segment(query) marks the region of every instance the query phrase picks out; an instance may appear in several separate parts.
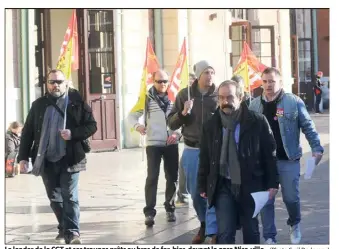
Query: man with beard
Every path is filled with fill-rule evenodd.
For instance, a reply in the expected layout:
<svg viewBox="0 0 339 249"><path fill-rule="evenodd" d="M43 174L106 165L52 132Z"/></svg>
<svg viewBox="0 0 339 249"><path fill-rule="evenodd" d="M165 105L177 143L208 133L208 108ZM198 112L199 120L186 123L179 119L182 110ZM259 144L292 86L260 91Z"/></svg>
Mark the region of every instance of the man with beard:
<svg viewBox="0 0 339 249"><path fill-rule="evenodd" d="M93 117L91 108L83 101L80 95L76 90L72 89L67 90L67 84L64 73L59 70L53 70L48 74L46 87L48 92L45 96L39 98L33 102L22 131L21 142L18 158L21 168L27 167L28 163L28 158L32 156L33 169L32 173L37 176L41 176L50 202L50 205L58 221L59 233L55 241L65 240L66 244L81 244L80 236L79 223L80 210L78 199L78 188L79 172L86 169L86 157L82 141L93 135L97 129L96 122ZM66 127L64 127L64 115L66 115Z"/></svg>
<svg viewBox="0 0 339 249"><path fill-rule="evenodd" d="M253 218L254 203L250 193L261 191L269 191L269 197L273 198L277 193L279 185L275 153L276 153L276 146L272 132L266 119L263 115L248 110L247 105L242 101L243 95L242 88L235 81L225 81L218 87L218 101L219 107L211 118L203 127L200 148L200 162L198 178L198 187L200 195L208 200L209 205L215 207L218 227L217 238L217 244L234 244L237 227L237 218L239 214L242 228L244 244L260 244L260 236L257 217Z"/></svg>
<svg viewBox="0 0 339 249"><path fill-rule="evenodd" d="M208 208L206 200L202 198L197 190L197 178L199 163L200 143L200 139L203 123L211 117L217 108L217 100L216 87L214 83L215 70L208 61L203 60L194 65L194 70L197 78L194 82L191 87L182 89L177 95L175 103L169 116L169 127L174 130L182 127L182 132L184 139L184 150L182 156L182 166L185 172L188 192L190 193L196 213L200 222L200 227L199 231L192 240L192 244L201 244L206 240L206 236L211 237L211 244L215 243L217 227L214 207ZM188 89L190 92L190 99L188 99Z"/></svg>
<svg viewBox="0 0 339 249"><path fill-rule="evenodd" d="M169 86L168 75L164 70L159 70L153 74L154 85L150 89L146 98L146 110L141 110L137 112L129 114L128 119L131 125L142 135L147 135L147 145L146 149L147 159L147 175L145 187L145 197L146 205L143 210L145 217L145 225L151 228L154 224L154 219L156 215L156 202L158 181L160 170L161 158L164 162L164 168L166 183L165 200L164 205L166 212L167 222L176 222L174 199L175 199L179 160L178 143L181 135L179 130L170 130L167 125L167 118L173 106L168 98L167 90ZM139 124L139 118L145 114L146 125Z"/></svg>

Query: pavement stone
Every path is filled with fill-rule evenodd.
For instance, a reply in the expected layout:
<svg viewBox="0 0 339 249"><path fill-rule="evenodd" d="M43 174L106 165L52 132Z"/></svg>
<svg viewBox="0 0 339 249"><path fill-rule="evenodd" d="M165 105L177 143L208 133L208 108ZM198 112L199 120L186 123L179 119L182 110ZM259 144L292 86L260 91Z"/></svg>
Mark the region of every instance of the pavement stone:
<svg viewBox="0 0 339 249"><path fill-rule="evenodd" d="M161 170L158 187L156 224L153 228L147 229L144 224L144 217L142 211L144 204L144 184L146 177L146 162L141 160L142 156L141 149L127 149L118 152L92 153L88 155L88 170L81 173L79 185L79 196L81 213L80 222L83 244L189 244L199 224L191 203L186 207L177 208L177 221L173 223L167 223L163 206L165 186L163 167ZM18 245L37 244L53 244L57 231L56 219L50 207L41 178L30 175L23 174L12 178L6 178L6 211L5 220L6 232L5 243ZM311 180L306 181L301 177L300 191L301 190L303 244L329 244L329 238L329 115L313 116L326 151L322 162L317 168ZM276 206L278 235L279 243L289 243L286 221L287 213L279 195ZM310 155L309 146L303 137L304 159ZM237 242L241 244L241 234L237 233ZM180 149L184 148L181 143Z"/></svg>

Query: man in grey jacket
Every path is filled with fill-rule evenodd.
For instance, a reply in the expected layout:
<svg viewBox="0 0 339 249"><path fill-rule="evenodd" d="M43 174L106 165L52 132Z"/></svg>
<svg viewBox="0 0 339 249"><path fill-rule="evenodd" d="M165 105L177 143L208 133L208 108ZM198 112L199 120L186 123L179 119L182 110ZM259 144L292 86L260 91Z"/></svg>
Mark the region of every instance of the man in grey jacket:
<svg viewBox="0 0 339 249"><path fill-rule="evenodd" d="M217 107L217 94L214 79L215 72L213 67L206 61L201 61L195 64L194 69L197 79L191 87L182 89L176 97L175 104L169 116L169 127L174 130L182 127L182 132L184 139L185 148L182 157L182 163L185 173L188 191L191 195L196 213L201 224L199 232L192 240L192 244L199 244L205 241L206 235L212 237L212 243L215 243L217 228L215 212L214 208L208 209L206 199L200 196L197 190L197 177L199 166L199 149L203 123L209 119L213 114ZM189 89L191 99L188 99L188 89Z"/></svg>
<svg viewBox="0 0 339 249"><path fill-rule="evenodd" d="M145 187L145 193L146 205L143 210L145 217L145 225L149 227L153 226L156 213L155 207L156 203L157 188L160 168L161 158L164 160L164 169L166 181L165 202L164 204L167 215L167 222L173 222L176 220L175 213L175 207L174 203L178 174L179 155L178 148L178 142L181 135L178 129L174 131L169 129L167 125L168 114L170 113L172 106L167 94L167 90L169 85L168 75L164 70L159 70L153 74L154 85L150 89L146 98L145 110L129 114L128 119L131 125L142 135L147 135L147 141L146 151L147 157L147 177ZM139 118L145 114L145 125L139 123Z"/></svg>

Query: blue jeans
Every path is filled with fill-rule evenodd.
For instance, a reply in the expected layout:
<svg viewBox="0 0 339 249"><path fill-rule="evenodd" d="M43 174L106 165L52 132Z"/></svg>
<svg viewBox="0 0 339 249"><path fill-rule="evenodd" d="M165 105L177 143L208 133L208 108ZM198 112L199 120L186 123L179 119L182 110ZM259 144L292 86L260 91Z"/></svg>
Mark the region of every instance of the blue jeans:
<svg viewBox="0 0 339 249"><path fill-rule="evenodd" d="M291 226L295 225L299 223L301 219L300 201L299 190L300 166L300 161L278 161L277 165L278 167L280 185L281 185L282 198L288 211L289 217L287 221L287 225ZM265 240L270 238L275 241L275 238L277 234L275 223L275 216L274 205L275 199L272 199L265 205L261 212L261 217L263 228L263 235Z"/></svg>
<svg viewBox="0 0 339 249"><path fill-rule="evenodd" d="M44 169L42 173L42 178L46 189L47 195L50 201L50 205L59 223L58 228L60 233L67 235L73 234L76 235L80 235L79 228L79 221L80 211L78 199L78 188L79 172L75 173L71 173L67 172L67 164L64 158L59 161L54 163L52 162L45 161L45 165Z"/></svg>
<svg viewBox="0 0 339 249"><path fill-rule="evenodd" d="M193 203L194 208L197 214L198 218L200 222L205 222L206 226L205 235L213 235L217 234L217 226L216 219L215 208L213 207L209 209L208 206L207 200L200 196L197 186L197 180L199 165L199 156L200 150L194 149L185 148L182 155L182 165L184 169L186 178L187 189L191 196Z"/></svg>
<svg viewBox="0 0 339 249"><path fill-rule="evenodd" d="M179 180L178 178L179 185L178 189L177 194L179 200L185 200L183 199L187 198L188 193L187 192L186 179L184 170L182 164L182 159L180 159L179 166Z"/></svg>

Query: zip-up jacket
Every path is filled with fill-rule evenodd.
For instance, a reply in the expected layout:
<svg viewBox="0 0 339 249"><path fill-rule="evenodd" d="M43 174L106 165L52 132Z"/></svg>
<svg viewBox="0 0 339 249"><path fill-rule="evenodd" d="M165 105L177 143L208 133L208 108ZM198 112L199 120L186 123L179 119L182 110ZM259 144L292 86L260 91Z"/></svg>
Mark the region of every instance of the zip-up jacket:
<svg viewBox="0 0 339 249"><path fill-rule="evenodd" d="M139 120L145 113L146 117L146 140L147 146L167 146L167 138L174 133L178 134L177 135L177 144L181 136L180 129L172 130L168 128L168 116L172 108L173 104L171 103L168 105L166 113L161 109L154 95L154 94L151 88L146 97L146 111L142 110L132 113L128 114L128 121L131 126L135 129L140 125Z"/></svg>
<svg viewBox="0 0 339 249"><path fill-rule="evenodd" d="M181 115L184 108L184 104L188 99L188 88L185 88L180 91L176 97L175 103L168 117L169 121L169 125L170 129L174 130L178 129L182 126L182 134L184 138L184 143L191 147L199 148L200 144L200 138L202 133L202 129L203 123L209 120L214 113L217 108L217 90L214 84L210 87L208 92L204 95L201 94L198 88L198 81L196 80L189 89L190 89L190 95L191 99L194 99L193 106L191 113L185 116Z"/></svg>

